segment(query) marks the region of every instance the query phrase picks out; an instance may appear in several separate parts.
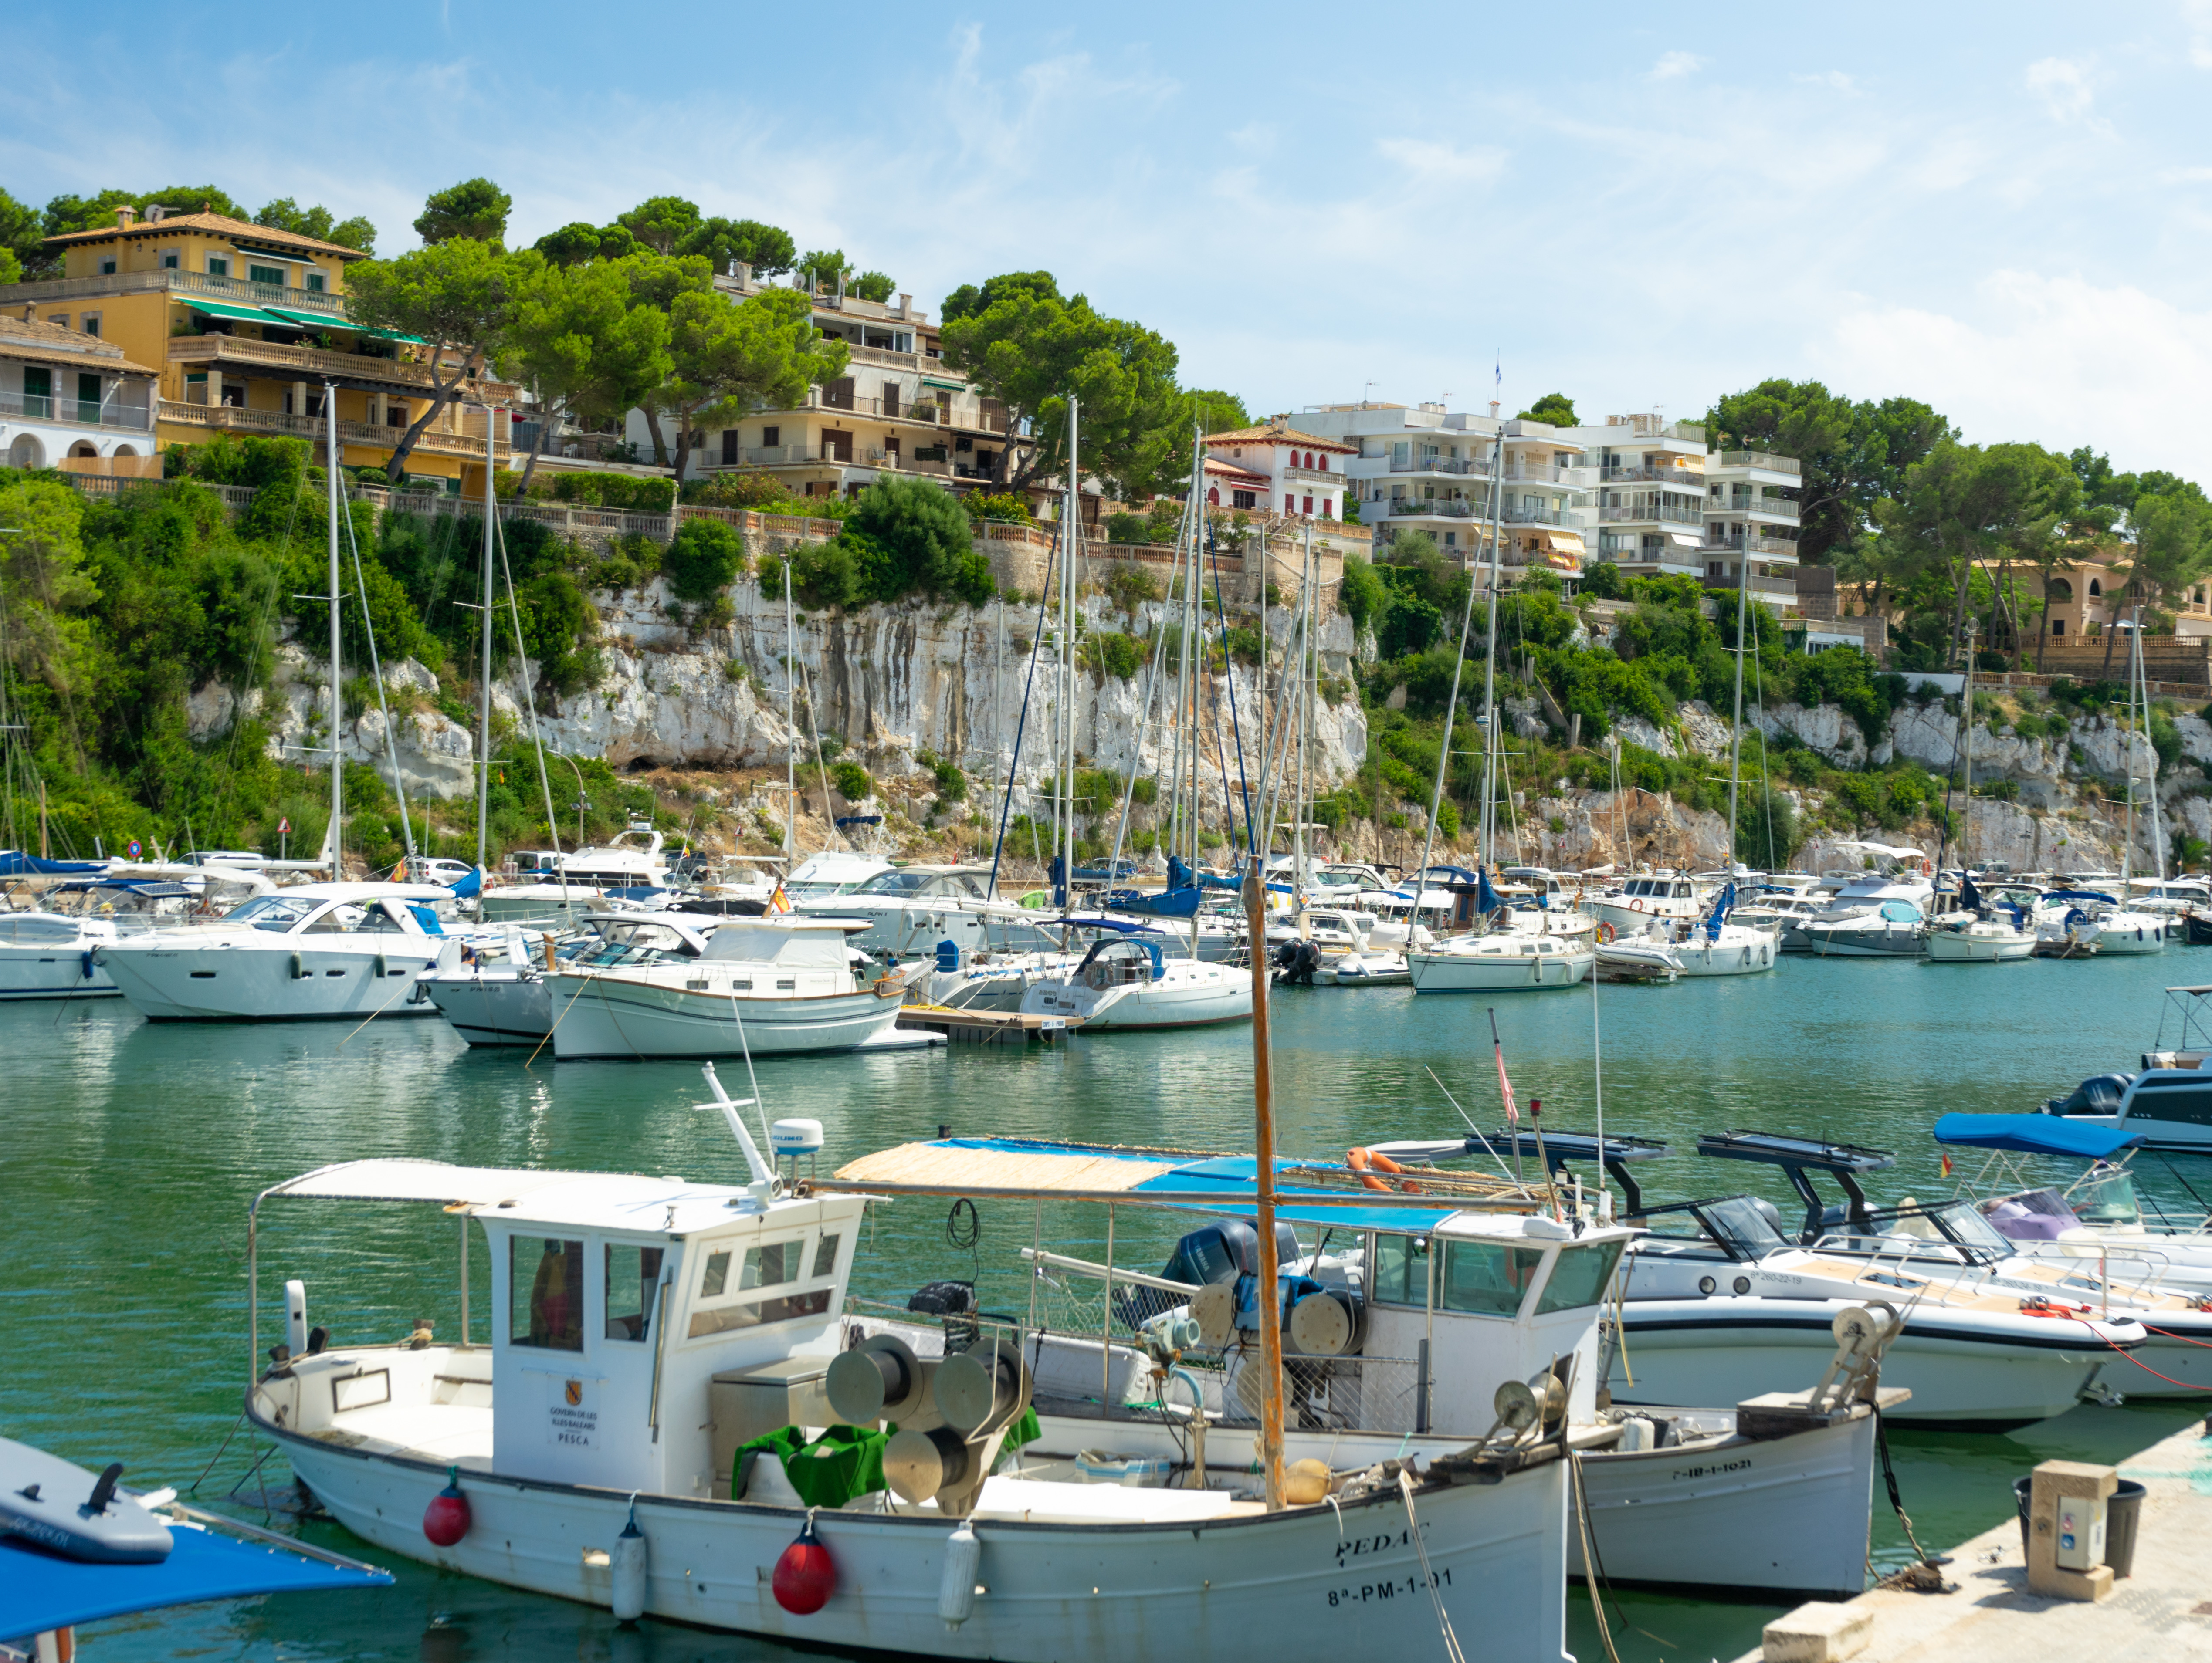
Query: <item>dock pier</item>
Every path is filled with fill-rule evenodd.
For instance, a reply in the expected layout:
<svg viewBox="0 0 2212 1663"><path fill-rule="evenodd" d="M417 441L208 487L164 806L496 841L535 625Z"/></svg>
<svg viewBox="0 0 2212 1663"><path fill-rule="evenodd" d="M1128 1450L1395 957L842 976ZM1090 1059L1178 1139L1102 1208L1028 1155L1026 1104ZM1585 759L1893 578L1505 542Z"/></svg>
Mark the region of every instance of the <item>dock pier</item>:
<svg viewBox="0 0 2212 1663"><path fill-rule="evenodd" d="M1878 1587L1847 1602L1805 1605L1766 1626L1764 1647L1736 1660L1740 1663L2010 1663L2037 1657L2064 1658L2069 1662L2212 1660L2212 1419L2171 1435L2118 1465L2118 1475L2145 1486L2130 1575L2115 1583L2111 1596L2094 1602L2046 1597L2029 1592L2021 1526L2012 1518L1953 1550L1943 1572L1951 1591L1932 1593Z"/></svg>

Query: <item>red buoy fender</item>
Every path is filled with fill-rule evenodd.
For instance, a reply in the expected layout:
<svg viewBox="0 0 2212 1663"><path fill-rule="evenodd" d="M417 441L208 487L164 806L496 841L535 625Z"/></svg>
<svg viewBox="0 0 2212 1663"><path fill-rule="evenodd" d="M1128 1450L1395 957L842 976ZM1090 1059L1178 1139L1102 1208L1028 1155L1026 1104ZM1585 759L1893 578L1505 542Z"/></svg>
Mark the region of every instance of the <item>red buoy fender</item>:
<svg viewBox="0 0 2212 1663"><path fill-rule="evenodd" d="M817 1536L811 1512L799 1537L779 1556L772 1576L772 1592L779 1605L793 1615L808 1616L821 1611L835 1591L836 1578L834 1561Z"/></svg>
<svg viewBox="0 0 2212 1663"><path fill-rule="evenodd" d="M448 1483L427 1505L422 1527L425 1537L434 1546L449 1549L461 1541L471 1526L471 1513L468 1499L458 1487L457 1467L449 1468Z"/></svg>

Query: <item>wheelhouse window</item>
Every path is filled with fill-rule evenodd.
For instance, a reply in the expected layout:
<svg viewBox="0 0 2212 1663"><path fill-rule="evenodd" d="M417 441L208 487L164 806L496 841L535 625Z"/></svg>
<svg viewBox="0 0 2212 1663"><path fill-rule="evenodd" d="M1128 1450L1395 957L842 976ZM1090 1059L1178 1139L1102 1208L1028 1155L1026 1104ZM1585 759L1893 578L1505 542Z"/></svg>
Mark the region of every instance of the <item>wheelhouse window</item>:
<svg viewBox="0 0 2212 1663"><path fill-rule="evenodd" d="M606 1286L605 1338L613 1341L645 1342L651 1338L651 1325L656 1305L665 1249L628 1244L608 1244L605 1249Z"/></svg>
<svg viewBox="0 0 2212 1663"><path fill-rule="evenodd" d="M1624 1246L1619 1241L1563 1247L1537 1302L1534 1314L1539 1315L1596 1305L1604 1296Z"/></svg>
<svg viewBox="0 0 2212 1663"><path fill-rule="evenodd" d="M1427 1307L1431 1245L1427 1238L1391 1235L1377 1235L1371 1259L1370 1296L1376 1302Z"/></svg>
<svg viewBox="0 0 2212 1663"><path fill-rule="evenodd" d="M510 1241L510 1344L574 1351L583 1350L584 1245L581 1241L515 1235Z"/></svg>
<svg viewBox="0 0 2212 1663"><path fill-rule="evenodd" d="M811 1278L805 1272L807 1237L801 1237L744 1248L718 1248L707 1254L695 1310L689 1323L688 1338L827 1313L830 1296L830 1288L770 1295L765 1290L784 1288L805 1280L821 1280L834 1272L837 1237L825 1237L816 1254L817 1268ZM825 1248L830 1272L821 1268Z"/></svg>
<svg viewBox="0 0 2212 1663"><path fill-rule="evenodd" d="M1510 1317L1516 1314L1544 1257L1544 1250L1497 1242L1458 1241L1446 1243L1437 1303L1440 1308L1455 1312Z"/></svg>

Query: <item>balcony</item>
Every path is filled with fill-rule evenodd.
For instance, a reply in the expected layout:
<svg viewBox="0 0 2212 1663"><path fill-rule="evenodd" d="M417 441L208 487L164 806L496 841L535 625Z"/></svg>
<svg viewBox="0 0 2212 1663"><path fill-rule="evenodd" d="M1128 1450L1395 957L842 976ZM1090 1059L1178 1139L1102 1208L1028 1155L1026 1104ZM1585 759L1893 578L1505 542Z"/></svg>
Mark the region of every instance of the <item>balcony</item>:
<svg viewBox="0 0 2212 1663"><path fill-rule="evenodd" d="M1442 517L1457 519L1471 519L1475 517L1475 507L1471 501L1464 499L1424 499L1393 498L1387 504L1390 518Z"/></svg>
<svg viewBox="0 0 2212 1663"><path fill-rule="evenodd" d="M1796 560L1799 545L1795 540L1755 536L1748 537L1748 552L1756 555ZM1701 551L1714 553L1728 551L1746 552L1747 538L1743 536L1713 536L1710 531L1700 545Z"/></svg>
<svg viewBox="0 0 2212 1663"><path fill-rule="evenodd" d="M196 404L164 399L158 407L161 423L246 434L283 435L323 440L326 429L324 419L239 406ZM457 421L455 408L449 404L416 440L416 450L427 453L481 460L485 451L482 432L468 433L466 419ZM341 441L390 450L396 447L405 428L340 419L337 432ZM493 434L495 455L509 449L510 425L506 410L495 410Z"/></svg>
<svg viewBox="0 0 2212 1663"><path fill-rule="evenodd" d="M348 385L364 385L396 387L426 393L434 385L430 365L370 355L279 344L217 333L173 337L168 343L168 361L181 364L238 365L252 370L285 370L285 379L314 380L328 377ZM475 397L510 403L521 392L518 385L483 379L471 383Z"/></svg>
<svg viewBox="0 0 2212 1663"><path fill-rule="evenodd" d="M1784 520L1793 525L1799 522L1800 506L1796 501L1778 497L1766 496L1740 499L1724 503L1712 500L1708 501L1705 510L1708 516L1726 516L1735 515Z"/></svg>
<svg viewBox="0 0 2212 1663"><path fill-rule="evenodd" d="M1722 452L1717 459L1719 465L1727 468L1742 467L1781 473L1795 477L1802 476L1801 462L1796 458L1756 451L1739 450Z"/></svg>
<svg viewBox="0 0 2212 1663"><path fill-rule="evenodd" d="M1601 507L1597 512L1601 524L1655 523L1674 523L1692 525L1702 525L1703 510L1696 505L1680 507L1662 503L1634 506L1624 505Z"/></svg>
<svg viewBox="0 0 2212 1663"><path fill-rule="evenodd" d="M117 400L98 401L0 391L0 419L46 422L112 432L149 434L152 429L151 405L125 403Z"/></svg>
<svg viewBox="0 0 2212 1663"><path fill-rule="evenodd" d="M1795 602L1797 593L1795 578L1777 578L1753 574L1741 580L1747 584L1749 594L1772 597ZM1740 579L1735 574L1702 574L1699 580L1706 589L1733 592L1738 588Z"/></svg>
<svg viewBox="0 0 2212 1663"><path fill-rule="evenodd" d="M1655 465L1606 464L1599 466L1601 482L1607 484L1636 483L1675 484L1691 488L1701 488L1705 481L1703 468L1682 468Z"/></svg>
<svg viewBox="0 0 2212 1663"><path fill-rule="evenodd" d="M1004 435L1009 431L1006 408L997 401L982 401L979 407L959 411L949 401L928 399L914 402L854 394L840 394L826 387L811 390L806 408L954 430Z"/></svg>
<svg viewBox="0 0 2212 1663"><path fill-rule="evenodd" d="M1487 464L1471 458L1450 458L1438 454L1401 458L1394 456L1389 461L1389 470L1394 473L1431 473L1459 476L1487 471Z"/></svg>
<svg viewBox="0 0 2212 1663"><path fill-rule="evenodd" d="M331 314L334 321L342 321L346 314L343 297L331 293L257 283L199 272L171 270L58 279L0 287L0 307L164 291L220 297L240 303Z"/></svg>
<svg viewBox="0 0 2212 1663"><path fill-rule="evenodd" d="M1565 462L1557 465L1544 465L1508 461L1500 476L1506 483L1535 483L1566 487L1576 464ZM1478 464L1478 471L1488 472L1486 467Z"/></svg>

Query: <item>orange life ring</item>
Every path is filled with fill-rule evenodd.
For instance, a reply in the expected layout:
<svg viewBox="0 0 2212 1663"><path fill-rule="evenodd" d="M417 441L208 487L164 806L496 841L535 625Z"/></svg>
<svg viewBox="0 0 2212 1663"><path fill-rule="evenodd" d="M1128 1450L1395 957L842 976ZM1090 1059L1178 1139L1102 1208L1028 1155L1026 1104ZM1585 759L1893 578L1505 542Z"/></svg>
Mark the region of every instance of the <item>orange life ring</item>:
<svg viewBox="0 0 2212 1663"><path fill-rule="evenodd" d="M1395 1187L1369 1172L1370 1167L1378 1171L1401 1174L1407 1169L1389 1156L1363 1148L1347 1150L1346 1161L1352 1170L1361 1174L1361 1185L1367 1189L1388 1192ZM1419 1184L1407 1184L1397 1187L1408 1193L1420 1193Z"/></svg>
<svg viewBox="0 0 2212 1663"><path fill-rule="evenodd" d="M1645 904L1642 899L1632 899L1629 903L1632 909L1640 913L1646 910Z"/></svg>
<svg viewBox="0 0 2212 1663"><path fill-rule="evenodd" d="M1596 927L1596 938L1601 944L1611 944L1616 938L1617 933L1613 926L1608 922L1601 921Z"/></svg>

